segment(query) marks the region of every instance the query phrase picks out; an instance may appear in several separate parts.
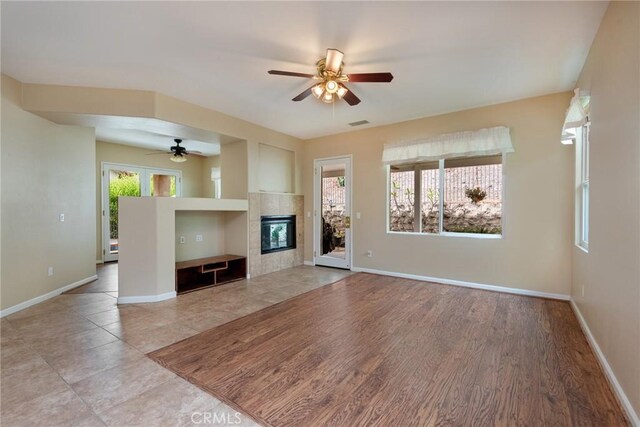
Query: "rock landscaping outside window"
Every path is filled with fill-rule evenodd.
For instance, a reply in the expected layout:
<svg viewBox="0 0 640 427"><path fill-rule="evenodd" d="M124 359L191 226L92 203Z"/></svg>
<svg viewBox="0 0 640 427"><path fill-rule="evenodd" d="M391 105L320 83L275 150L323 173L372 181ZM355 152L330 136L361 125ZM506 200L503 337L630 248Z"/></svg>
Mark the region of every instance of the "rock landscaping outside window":
<svg viewBox="0 0 640 427"><path fill-rule="evenodd" d="M502 156L487 156L482 157L445 160L401 167L391 167L389 179L389 231L398 232L449 233L486 234L502 234ZM418 217L416 221L416 210Z"/></svg>

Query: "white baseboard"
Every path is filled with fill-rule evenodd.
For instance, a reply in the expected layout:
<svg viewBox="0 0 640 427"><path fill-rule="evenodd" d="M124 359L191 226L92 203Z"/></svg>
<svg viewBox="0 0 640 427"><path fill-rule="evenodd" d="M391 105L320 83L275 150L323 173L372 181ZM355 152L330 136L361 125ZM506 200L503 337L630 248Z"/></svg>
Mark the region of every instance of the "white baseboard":
<svg viewBox="0 0 640 427"><path fill-rule="evenodd" d="M355 272L363 272L409 279L464 287L501 292L506 293L521 295L547 298L551 299L564 300L569 301L570 295L543 292L493 285L462 281L458 280L438 278L411 274L385 271L381 270L357 267L354 266L350 269Z"/></svg>
<svg viewBox="0 0 640 427"><path fill-rule="evenodd" d="M105 262L101 259L97 259L96 261L96 265L101 264L102 264Z"/></svg>
<svg viewBox="0 0 640 427"><path fill-rule="evenodd" d="M587 323L573 298L570 301L572 308L589 343L600 363L613 389L629 420L634 427L640 427L640 418L633 408L623 389L619 383L614 373L605 356L591 332Z"/></svg>
<svg viewBox="0 0 640 427"><path fill-rule="evenodd" d="M61 294L62 293L83 285L92 281L97 280L97 275L93 275L91 276L70 284L64 286L40 296L18 304L0 311L0 318L4 317L45 301Z"/></svg>
<svg viewBox="0 0 640 427"><path fill-rule="evenodd" d="M176 291L173 291L158 295L142 296L137 296L117 297L117 303L120 304L145 303L165 301L164 300L175 298L177 295Z"/></svg>
<svg viewBox="0 0 640 427"><path fill-rule="evenodd" d="M315 266L315 263L312 261L310 261L304 260L303 264L307 266Z"/></svg>

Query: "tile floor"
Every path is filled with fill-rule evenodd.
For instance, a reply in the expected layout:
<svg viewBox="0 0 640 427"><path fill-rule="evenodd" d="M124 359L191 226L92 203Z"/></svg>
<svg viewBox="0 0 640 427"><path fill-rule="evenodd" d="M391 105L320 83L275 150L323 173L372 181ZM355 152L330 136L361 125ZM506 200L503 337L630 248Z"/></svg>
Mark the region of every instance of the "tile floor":
<svg viewBox="0 0 640 427"><path fill-rule="evenodd" d="M236 411L147 358L146 353L313 289L338 280L352 273L345 271L316 267L297 267L258 277L191 293L161 303L116 305L117 263L98 268L98 280L75 290L6 317L0 320L0 424L8 426L56 425L90 426L182 425L201 424L204 416L223 418L228 417L237 425L256 425L251 419L241 414L242 424L235 423Z"/></svg>

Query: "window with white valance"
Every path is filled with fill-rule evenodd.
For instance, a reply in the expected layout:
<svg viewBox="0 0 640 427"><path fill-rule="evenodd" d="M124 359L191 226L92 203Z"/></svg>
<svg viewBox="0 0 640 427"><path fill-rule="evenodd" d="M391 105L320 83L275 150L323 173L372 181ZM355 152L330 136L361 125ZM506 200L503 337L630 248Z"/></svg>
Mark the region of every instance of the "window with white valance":
<svg viewBox="0 0 640 427"><path fill-rule="evenodd" d="M383 164L394 165L423 162L462 157L487 156L509 153L514 151L508 127L495 127L471 131L461 132L388 144L384 144L383 155Z"/></svg>
<svg viewBox="0 0 640 427"><path fill-rule="evenodd" d="M503 168L504 154L514 151L508 127L496 127L444 135L385 145L383 153L383 161L388 167L388 232L397 233L431 234L465 236L502 237Z"/></svg>

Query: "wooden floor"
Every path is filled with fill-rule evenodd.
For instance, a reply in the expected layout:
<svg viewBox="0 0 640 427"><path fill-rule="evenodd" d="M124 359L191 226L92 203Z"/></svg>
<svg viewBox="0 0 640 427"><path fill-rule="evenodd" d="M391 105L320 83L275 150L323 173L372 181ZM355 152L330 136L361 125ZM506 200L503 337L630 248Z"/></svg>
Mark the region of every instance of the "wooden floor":
<svg viewBox="0 0 640 427"><path fill-rule="evenodd" d="M568 303L393 278L360 273L220 326L149 354L151 358L261 423L274 426L353 425L409 426L415 425L493 426L497 425L556 426L621 426L627 424Z"/></svg>

